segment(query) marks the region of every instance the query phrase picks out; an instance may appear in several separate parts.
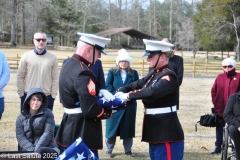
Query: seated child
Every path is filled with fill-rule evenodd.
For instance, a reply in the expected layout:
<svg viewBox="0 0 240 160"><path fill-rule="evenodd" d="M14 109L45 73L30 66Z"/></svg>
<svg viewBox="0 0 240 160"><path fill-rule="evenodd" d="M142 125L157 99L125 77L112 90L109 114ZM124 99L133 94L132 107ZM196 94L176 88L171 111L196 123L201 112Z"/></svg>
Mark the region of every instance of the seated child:
<svg viewBox="0 0 240 160"><path fill-rule="evenodd" d="M22 148L22 151L29 151L36 152L40 154L42 159L53 159L57 158L59 153L59 149L57 148L57 144L54 143L54 130L55 126L54 115L50 109L46 108L47 104L47 98L42 89L38 88L31 88L27 94L26 98L23 104L21 114L17 117L16 122L16 135L19 146Z"/></svg>

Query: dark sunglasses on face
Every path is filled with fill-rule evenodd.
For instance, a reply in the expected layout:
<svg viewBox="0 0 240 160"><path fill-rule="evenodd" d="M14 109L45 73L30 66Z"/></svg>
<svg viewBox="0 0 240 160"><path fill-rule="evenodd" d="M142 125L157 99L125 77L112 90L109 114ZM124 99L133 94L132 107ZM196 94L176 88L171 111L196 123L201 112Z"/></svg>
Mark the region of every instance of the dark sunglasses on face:
<svg viewBox="0 0 240 160"><path fill-rule="evenodd" d="M155 53L154 55L149 55L148 58L150 58L154 57Z"/></svg>
<svg viewBox="0 0 240 160"><path fill-rule="evenodd" d="M227 65L229 66L223 66L224 70L226 68L232 68L234 66L230 65Z"/></svg>
<svg viewBox="0 0 240 160"><path fill-rule="evenodd" d="M34 39L38 42L43 41L41 42L46 42L46 39Z"/></svg>

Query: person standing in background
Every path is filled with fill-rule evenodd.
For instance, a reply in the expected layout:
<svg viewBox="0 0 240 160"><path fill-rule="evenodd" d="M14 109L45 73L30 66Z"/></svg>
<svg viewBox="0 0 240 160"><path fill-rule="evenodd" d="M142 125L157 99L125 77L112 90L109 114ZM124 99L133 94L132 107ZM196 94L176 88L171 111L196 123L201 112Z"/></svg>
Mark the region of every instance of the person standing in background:
<svg viewBox="0 0 240 160"><path fill-rule="evenodd" d="M215 80L215 81L211 89L211 92L212 102L214 106L214 110L217 114L219 119L222 123L216 125L216 134L215 149L210 153L213 154L221 153L221 146L223 142L223 129L225 124L223 118L223 114L230 95L240 91L240 73L236 73L236 61L231 58L227 58L222 61L223 73L219 74Z"/></svg>
<svg viewBox="0 0 240 160"><path fill-rule="evenodd" d="M137 104L136 100L131 100L133 101L128 101L125 106L113 113L111 117L110 118L106 120L106 136L105 140L106 144L106 153L109 158L113 158L113 156L112 152L114 148L116 141L116 137L120 135L120 139L123 139L123 147L124 145L125 154L129 156L134 157L134 155L132 152L133 137L135 137L135 130L136 114ZM129 83L137 81L139 79L138 72L130 67L132 63L132 59L129 55L128 53L125 49L121 49L118 51L118 55L116 58L116 67L112 68L108 71L108 73L106 81L106 89L113 94L121 87Z"/></svg>
<svg viewBox="0 0 240 160"><path fill-rule="evenodd" d="M21 108L22 106L28 91L31 88L35 87L43 89L44 92L47 96L48 102L47 107L51 110L53 109L54 101L57 95L58 89L58 62L57 57L46 50L47 40L47 35L43 32L35 32L33 41L35 45L35 49L25 53L22 56L19 63L17 75L17 94L18 92L20 99L21 97Z"/></svg>
<svg viewBox="0 0 240 160"><path fill-rule="evenodd" d="M4 111L5 105L5 103L3 93L4 87L6 86L10 79L10 69L7 59L5 55L1 50L0 53L0 121L2 116L2 115Z"/></svg>
<svg viewBox="0 0 240 160"><path fill-rule="evenodd" d="M181 56L175 55L173 49L172 51L172 55L170 57L169 62L168 64L170 69L176 74L178 78L179 86L182 84L183 76L184 72L183 59ZM164 42L171 43L171 40L167 39L169 38L164 38L162 41Z"/></svg>

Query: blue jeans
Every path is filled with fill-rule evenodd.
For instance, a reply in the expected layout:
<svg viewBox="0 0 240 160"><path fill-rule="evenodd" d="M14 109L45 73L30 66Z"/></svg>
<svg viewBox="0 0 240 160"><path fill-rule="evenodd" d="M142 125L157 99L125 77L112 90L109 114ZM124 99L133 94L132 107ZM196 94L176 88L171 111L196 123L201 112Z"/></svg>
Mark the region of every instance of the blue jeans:
<svg viewBox="0 0 240 160"><path fill-rule="evenodd" d="M3 115L5 105L4 104L4 97L3 97L1 98L0 99L0 119L1 121L2 113Z"/></svg>
<svg viewBox="0 0 240 160"><path fill-rule="evenodd" d="M55 99L51 97L53 96L49 95L47 97L48 104L47 102L47 108L48 108L52 111L54 103L54 101ZM21 98L21 106L20 107L22 111L22 106L24 102L27 95L26 92Z"/></svg>
<svg viewBox="0 0 240 160"><path fill-rule="evenodd" d="M150 159L153 160L170 160L168 159L175 160L182 160L184 155L184 141L179 141L181 142L169 142L157 144L149 144L149 151Z"/></svg>

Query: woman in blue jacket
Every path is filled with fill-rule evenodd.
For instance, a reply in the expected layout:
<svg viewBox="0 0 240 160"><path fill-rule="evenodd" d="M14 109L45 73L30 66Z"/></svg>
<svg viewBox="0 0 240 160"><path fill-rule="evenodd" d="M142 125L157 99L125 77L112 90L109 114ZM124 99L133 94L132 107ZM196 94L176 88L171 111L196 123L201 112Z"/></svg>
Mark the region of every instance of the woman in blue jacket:
<svg viewBox="0 0 240 160"><path fill-rule="evenodd" d="M5 86L6 86L9 81L10 77L10 70L9 65L6 58L5 54L1 51L0 52L0 62L1 60L0 65L0 120L4 111L4 101L3 90Z"/></svg>
<svg viewBox="0 0 240 160"><path fill-rule="evenodd" d="M126 105L120 109L113 112L112 116L108 119L106 121L106 140L105 138L106 146L106 152L107 156L111 158L113 157L112 152L113 151L116 140L116 136L120 136L120 139L123 139L123 144L125 152L125 154L133 157L132 151L133 137L135 137L135 130L136 110L137 104L136 100L134 100L126 103ZM118 51L118 55L116 59L116 67L112 68L108 71L108 74L106 80L106 89L113 94L121 87L125 85L138 80L139 79L138 72L130 67L132 60L128 53L125 49L121 49Z"/></svg>

